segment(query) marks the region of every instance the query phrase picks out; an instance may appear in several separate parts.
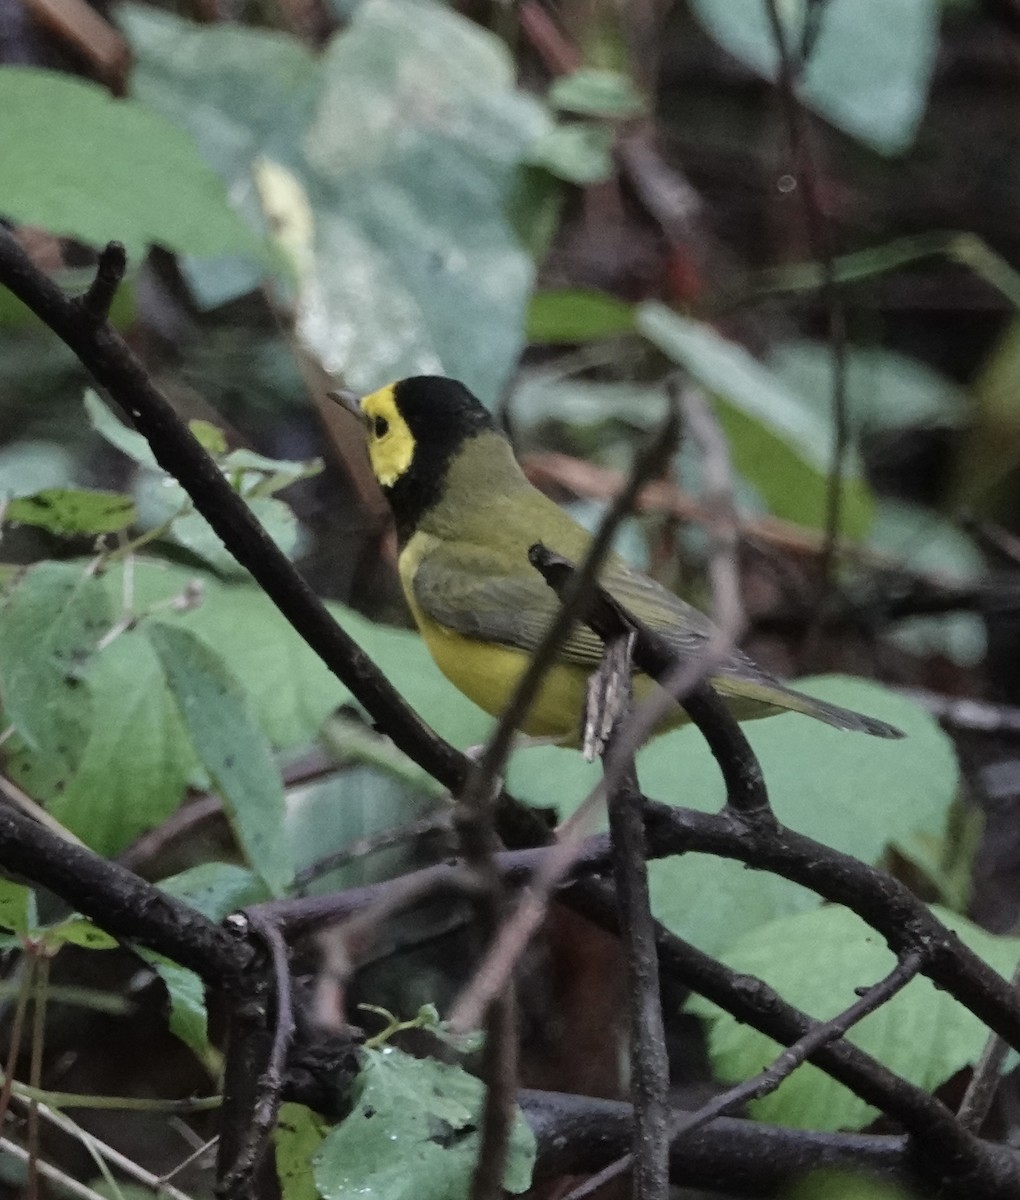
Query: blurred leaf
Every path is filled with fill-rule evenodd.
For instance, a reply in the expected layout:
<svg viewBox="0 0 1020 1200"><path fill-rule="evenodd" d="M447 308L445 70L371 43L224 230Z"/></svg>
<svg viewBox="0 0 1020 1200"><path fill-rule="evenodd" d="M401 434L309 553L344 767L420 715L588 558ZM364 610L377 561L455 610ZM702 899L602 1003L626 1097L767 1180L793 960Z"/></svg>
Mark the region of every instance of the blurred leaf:
<svg viewBox="0 0 1020 1200"><path fill-rule="evenodd" d="M859 1173L848 1170L821 1169L812 1171L782 1191L782 1200L912 1200L911 1195L904 1189L892 1183L863 1172ZM944 0L950 4L954 0Z"/></svg>
<svg viewBox="0 0 1020 1200"><path fill-rule="evenodd" d="M531 299L527 322L527 336L529 341L545 344L566 344L591 342L634 331L634 305L600 291L567 288L538 292Z"/></svg>
<svg viewBox="0 0 1020 1200"><path fill-rule="evenodd" d="M193 419L188 422L189 430L203 448L213 457L219 457L227 452L227 442L225 434L221 428L210 422L198 419Z"/></svg>
<svg viewBox="0 0 1020 1200"><path fill-rule="evenodd" d="M286 842L278 835L286 813L281 780L264 736L249 715L243 689L214 650L189 631L160 621L148 622L146 630L159 658L194 748L222 798L226 814L250 865L262 878L273 895L281 895L293 879L293 867Z"/></svg>
<svg viewBox="0 0 1020 1200"><path fill-rule="evenodd" d="M117 940L86 918L79 915L74 915L54 925L47 926L37 931L36 936L52 951L67 943L91 950L109 950L117 947Z"/></svg>
<svg viewBox="0 0 1020 1200"><path fill-rule="evenodd" d="M160 470L147 440L139 433L121 422L93 389L86 389L84 396L84 406L90 423L97 433L117 449L140 465Z"/></svg>
<svg viewBox="0 0 1020 1200"><path fill-rule="evenodd" d="M868 536L868 544L886 554L909 570L930 573L949 584L975 582L985 574L985 560L971 538L942 516L922 507L891 500L882 500L877 507L875 520ZM987 649L987 634L984 619L977 613L961 612L935 616L920 616L898 621L883 635L909 652L923 658L941 653L962 667L974 667L984 659Z"/></svg>
<svg viewBox="0 0 1020 1200"><path fill-rule="evenodd" d="M349 693L279 613L261 590L250 584L229 583L200 572L138 558L134 566L135 601L140 611L180 594L200 579L203 601L187 613L160 614L160 620L187 628L216 650L242 685L262 729L276 749L297 748L315 737L329 712L352 699ZM462 747L480 743L493 720L465 698L440 674L418 634L377 624L339 604L329 604L330 611L401 692L444 735ZM115 567L106 576L112 589L120 587L121 567Z"/></svg>
<svg viewBox="0 0 1020 1200"><path fill-rule="evenodd" d="M553 107L580 115L624 120L642 115L646 110L647 104L630 78L621 72L587 67L583 67L568 75L556 79L549 91L549 102Z"/></svg>
<svg viewBox="0 0 1020 1200"><path fill-rule="evenodd" d="M686 368L698 383L719 399L719 419L729 440L732 460L738 471L757 488L774 514L818 529L825 527L832 434L831 419L752 357L742 346L724 339L708 325L676 314L659 303L647 302L639 306L636 319L639 331L676 363ZM844 464L841 515L842 532L852 538L863 538L871 521L872 497L853 453Z"/></svg>
<svg viewBox="0 0 1020 1200"><path fill-rule="evenodd" d="M479 1122L484 1100L484 1084L460 1068L431 1059L418 1059L388 1046L381 1050L362 1050L363 1068L354 1085L354 1108L341 1124L329 1133L312 1159L315 1182L324 1200L341 1200L355 1194L376 1200L451 1200L467 1195L480 1144ZM505 1190L516 1194L529 1189L535 1156L535 1137L519 1109L512 1130L504 1183Z"/></svg>
<svg viewBox="0 0 1020 1200"><path fill-rule="evenodd" d="M820 1020L829 1020L855 1001L856 989L876 983L894 967L895 958L882 937L846 908L830 906L771 922L737 941L722 957L731 969L763 978L788 1001ZM981 1020L925 978L919 977L848 1033L847 1040L875 1057L894 1073L929 1092L979 1057L989 1032ZM809 1063L799 1068L774 1092L750 1105L754 1118L800 1128L827 1130L863 1128L878 1111ZM780 1046L699 998L690 1007L711 1020L709 1043L714 1069L725 1082L740 1080L759 1072L780 1053ZM961 940L1002 975L1010 977L1020 956L1020 938L997 938L958 915L939 909L932 910Z"/></svg>
<svg viewBox="0 0 1020 1200"><path fill-rule="evenodd" d="M209 1049L204 983L196 973L152 951L143 951L142 955L160 977L166 987L170 1004L168 1027L175 1036L192 1050L199 1059L206 1061Z"/></svg>
<svg viewBox="0 0 1020 1200"><path fill-rule="evenodd" d="M318 224L315 268L307 282L299 330L324 364L358 390L401 375L440 370L460 378L485 399L498 395L522 350L523 311L534 277L531 259L512 232L505 215L517 169L550 122L547 114L533 99L515 88L515 66L501 40L442 5L404 0L368 0L358 8L349 27L333 39L323 60L323 88L304 148L317 185L311 188Z"/></svg>
<svg viewBox="0 0 1020 1200"><path fill-rule="evenodd" d="M760 761L776 813L783 824L869 863L879 863L888 844L920 833L940 837L956 794L959 773L951 743L933 718L915 703L865 680L835 677L795 682L799 690L892 722L908 736L896 742L834 729L800 715L787 714L744 723L743 728ZM747 871L742 864L699 853L649 863L654 912L668 927L710 953L718 953L740 936L772 918L817 907L818 896L798 885L768 873ZM689 726L654 740L639 753L638 769L643 791L656 799L705 811L719 811L726 801L718 767L697 730ZM556 804L562 817L570 812L599 778L597 765L586 765L576 752L547 746L517 751L511 760L506 782L511 791L537 805Z"/></svg>
<svg viewBox="0 0 1020 1200"><path fill-rule="evenodd" d="M615 134L612 129L604 125L578 122L558 125L548 130L531 149L528 161L545 168L558 178L577 185L586 185L601 182L611 177L613 171L612 146Z"/></svg>
<svg viewBox="0 0 1020 1200"><path fill-rule="evenodd" d="M45 562L30 567L18 578L0 602L0 694L3 698L3 723L13 725L18 737L7 745L8 764L13 777L33 795L43 796L66 787L79 767L94 719L92 697L84 679L100 638L112 625L112 606L103 585L77 565Z"/></svg>
<svg viewBox="0 0 1020 1200"><path fill-rule="evenodd" d="M67 785L33 792L54 816L99 854L113 856L173 813L182 801L196 760L172 698L168 692L163 671L144 631L134 629L123 632L94 658L88 681L95 712L102 717L94 722L76 774ZM24 769L13 765L11 770L24 779Z"/></svg>
<svg viewBox="0 0 1020 1200"><path fill-rule="evenodd" d="M260 242L230 208L222 181L202 163L192 140L168 122L135 101L114 98L102 87L65 74L9 65L0 75L0 108L6 116L0 131L0 158L6 164L0 184L0 210L9 218L98 246L114 238L124 243L131 257L140 257L151 242L175 251L203 255L242 251L257 259L264 254Z"/></svg>
<svg viewBox="0 0 1020 1200"><path fill-rule="evenodd" d="M35 893L31 888L5 878L0 878L0 928L22 935L35 927L38 920Z"/></svg>
<svg viewBox="0 0 1020 1200"><path fill-rule="evenodd" d="M201 559L223 576L247 577L248 573L225 547L219 536L199 512L191 510L174 517L167 535L167 539L182 546ZM296 517L287 504L273 497L256 497L247 498L246 504L256 518L284 554L292 558L298 553L302 540L301 530ZM179 485L174 484L158 494L171 507L176 503L187 504L187 495Z"/></svg>
<svg viewBox="0 0 1020 1200"><path fill-rule="evenodd" d="M998 490L1004 479L1020 466L1020 319L1014 319L1008 325L983 364L972 385L973 417L955 457L953 486L947 501L952 510L975 509L983 513L997 515Z"/></svg>
<svg viewBox="0 0 1020 1200"><path fill-rule="evenodd" d="M238 909L269 899L269 893L263 880L249 869L230 863L208 862L159 881L160 889L195 908L211 921L218 922ZM197 974L154 952L142 951L143 955L166 985L170 1002L169 1029L204 1062L210 1062L204 983Z"/></svg>
<svg viewBox="0 0 1020 1200"><path fill-rule="evenodd" d="M253 871L237 864L222 862L206 862L158 881L160 889L196 909L212 922L220 922L232 913L249 905L260 903L270 898L263 880Z"/></svg>
<svg viewBox="0 0 1020 1200"><path fill-rule="evenodd" d="M298 872L362 840L404 825L423 816L436 807L437 791L435 785L420 790L386 772L368 767L352 767L288 791L285 833ZM328 891L361 886L394 876L411 867L416 840L408 838L384 850L356 858L316 880L314 891ZM392 758L408 761L389 744ZM389 742L375 735L376 741Z"/></svg>
<svg viewBox="0 0 1020 1200"><path fill-rule="evenodd" d="M819 19L818 34L796 92L804 103L845 131L883 154L900 154L911 145L924 111L938 43L939 10L933 0L829 0ZM693 10L711 34L729 52L766 78L776 80L778 56L766 6L759 0L692 0ZM806 5L802 1L779 6L788 45L794 52L802 40Z"/></svg>
<svg viewBox="0 0 1020 1200"><path fill-rule="evenodd" d="M849 346L847 350L847 363L845 383L848 412L855 429L867 433L923 426L960 426L968 420L968 400L960 388L921 362L882 348ZM834 375L831 347L821 342L796 341L780 344L770 354L769 367L823 414L830 414Z"/></svg>
<svg viewBox="0 0 1020 1200"><path fill-rule="evenodd" d="M68 449L50 442L31 440L12 442L0 448L0 497L25 495L39 489L66 487L72 483L75 469L74 458Z"/></svg>
<svg viewBox="0 0 1020 1200"><path fill-rule="evenodd" d="M531 259L506 214L514 201L516 228L532 232L535 221L548 219L548 191L515 191L518 168L551 119L541 105L515 87L513 62L500 40L442 5L410 0L365 0L316 61L281 40L248 31L200 28L164 15L154 18L133 7L123 19L140 62L134 76L136 92L169 116L191 121L204 153L237 189L256 199L250 185L254 160L268 160L293 174L313 219L312 258L305 264L298 300L300 337L327 370L343 375L349 387L365 390L402 375L441 370L461 378L483 397L498 396L522 349L523 312L534 274Z"/></svg>
<svg viewBox="0 0 1020 1200"><path fill-rule="evenodd" d="M516 422L523 428L531 428L553 420L568 426L589 426L611 421L620 422L641 430L650 430L661 424L666 412L665 393L659 385L592 381L573 378L554 378L543 372L521 372L510 396L509 407Z"/></svg>
<svg viewBox="0 0 1020 1200"><path fill-rule="evenodd" d="M320 1194L314 1180L312 1160L330 1126L327 1122L303 1105L292 1102L286 1102L281 1105L273 1137L277 1172L283 1200L320 1200Z"/></svg>
<svg viewBox="0 0 1020 1200"><path fill-rule="evenodd" d="M5 515L8 520L41 528L62 536L78 536L114 532L128 528L136 519L135 506L130 497L115 492L59 488L51 488L12 500L7 506Z"/></svg>
<svg viewBox="0 0 1020 1200"><path fill-rule="evenodd" d="M264 221L251 167L261 155L286 160L297 153L321 78L314 55L296 37L230 24L196 24L169 13L137 5L120 5L117 19L131 44L136 59L130 82L135 96L192 134L204 160L226 180L238 208L255 223ZM184 274L200 306L209 309L258 288L263 272L246 258L220 258L213 260L188 260L183 263Z"/></svg>
<svg viewBox="0 0 1020 1200"><path fill-rule="evenodd" d="M252 496L267 497L299 481L317 476L323 469L323 461L319 459L300 461L272 459L241 447L224 456L220 462L221 467L230 475L238 473L247 476L256 476L258 481L253 484L246 478L240 490L247 498Z"/></svg>

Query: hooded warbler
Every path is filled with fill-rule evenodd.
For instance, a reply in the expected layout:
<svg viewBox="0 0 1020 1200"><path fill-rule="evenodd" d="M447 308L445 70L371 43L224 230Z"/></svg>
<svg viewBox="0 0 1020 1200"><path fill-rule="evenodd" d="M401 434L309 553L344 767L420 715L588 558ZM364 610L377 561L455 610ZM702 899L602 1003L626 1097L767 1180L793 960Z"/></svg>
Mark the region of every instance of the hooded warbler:
<svg viewBox="0 0 1020 1200"><path fill-rule="evenodd" d="M466 696L491 715L498 715L558 607L558 600L528 558L528 549L538 541L575 563L583 559L590 534L526 480L508 442L485 407L463 384L445 377L419 375L381 388L350 406L362 417L372 470L387 496L397 527L401 584L422 637L439 669ZM903 734L887 723L788 689L740 651L734 651L708 680L741 721L794 710L836 727L893 739ZM600 663L604 645L585 625L577 624L565 642L522 726L524 732L578 745L587 679ZM713 629L707 617L644 574L612 555L601 570L600 583L643 623L669 638L680 657L695 654ZM640 674L634 683L637 696L655 685ZM687 720L678 705L668 726Z"/></svg>

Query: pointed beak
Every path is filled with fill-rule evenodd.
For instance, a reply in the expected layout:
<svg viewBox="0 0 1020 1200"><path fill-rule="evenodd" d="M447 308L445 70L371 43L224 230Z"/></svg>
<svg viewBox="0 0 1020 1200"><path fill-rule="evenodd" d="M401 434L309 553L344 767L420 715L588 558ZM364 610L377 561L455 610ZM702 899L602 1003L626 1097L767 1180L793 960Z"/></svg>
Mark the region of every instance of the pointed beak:
<svg viewBox="0 0 1020 1200"><path fill-rule="evenodd" d="M362 416L360 408L360 396L355 392L345 389L340 389L326 393L329 398L360 420Z"/></svg>

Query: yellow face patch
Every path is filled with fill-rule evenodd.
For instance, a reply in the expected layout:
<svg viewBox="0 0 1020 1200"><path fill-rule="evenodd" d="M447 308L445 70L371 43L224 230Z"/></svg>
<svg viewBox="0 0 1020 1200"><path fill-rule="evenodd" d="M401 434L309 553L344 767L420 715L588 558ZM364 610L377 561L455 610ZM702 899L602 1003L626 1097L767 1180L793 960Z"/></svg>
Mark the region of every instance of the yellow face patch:
<svg viewBox="0 0 1020 1200"><path fill-rule="evenodd" d="M394 395L394 385L391 384L364 397L360 402L360 408L365 422L367 443L372 471L382 486L391 487L410 467L414 456L415 440L406 422L399 412Z"/></svg>

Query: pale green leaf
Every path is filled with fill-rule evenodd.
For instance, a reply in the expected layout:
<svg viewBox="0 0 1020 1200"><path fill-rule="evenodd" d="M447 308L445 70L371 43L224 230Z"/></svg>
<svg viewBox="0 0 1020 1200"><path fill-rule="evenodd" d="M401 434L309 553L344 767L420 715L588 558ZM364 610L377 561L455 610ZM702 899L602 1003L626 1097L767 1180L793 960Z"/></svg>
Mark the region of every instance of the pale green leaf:
<svg viewBox="0 0 1020 1200"><path fill-rule="evenodd" d="M7 520L40 528L61 536L80 536L114 532L128 528L136 519L135 506L130 497L118 493L83 489L53 488L14 498L7 506L4 514Z"/></svg>
<svg viewBox="0 0 1020 1200"><path fill-rule="evenodd" d="M931 0L828 0L820 16L817 37L797 90L804 103L847 132L884 154L899 154L910 146L924 111L938 43L939 6ZM759 0L691 0L694 12L719 43L757 72L772 80L777 76L778 55L766 5ZM794 0L778 7L784 21L788 45L795 49L801 42L806 7L805 0Z"/></svg>
<svg viewBox="0 0 1020 1200"><path fill-rule="evenodd" d="M647 108L646 102L630 78L621 72L589 67L582 67L568 75L556 79L549 91L549 100L553 107L581 115L623 120L640 116Z"/></svg>
<svg viewBox="0 0 1020 1200"><path fill-rule="evenodd" d="M738 471L758 489L776 515L817 528L825 527L832 440L832 418L802 397L737 344L726 340L706 324L677 314L656 302L646 302L637 309L636 320L639 331L719 400L719 416L729 442L732 459ZM842 532L851 537L863 537L871 521L871 496L855 455L850 453L842 467Z"/></svg>
<svg viewBox="0 0 1020 1200"><path fill-rule="evenodd" d="M389 1046L379 1051L363 1050L363 1069L355 1084L354 1106L349 1116L328 1135L313 1158L314 1179L323 1200L343 1200L355 1194L371 1200L466 1200L480 1144L479 1126L484 1099L483 1083L458 1067L429 1059L417 1059ZM529 1188L536 1147L533 1133L518 1110L513 1130L503 1187L517 1194Z"/></svg>
<svg viewBox="0 0 1020 1200"><path fill-rule="evenodd" d="M115 98L103 87L69 75L9 64L0 75L0 108L5 118L0 128L0 158L6 164L0 180L0 209L7 217L97 246L115 239L125 244L131 257L141 256L150 244L201 255L241 251L257 258L264 254L260 242L230 208L224 183L201 160L193 140L166 120L135 101Z"/></svg>
<svg viewBox="0 0 1020 1200"><path fill-rule="evenodd" d="M261 876L273 895L281 895L293 878L293 867L285 840L280 836L285 814L284 796L279 772L271 757L267 741L250 715L244 691L218 653L188 630L160 621L149 621L147 632L159 657L194 749L222 798L228 818L251 867Z"/></svg>
<svg viewBox="0 0 1020 1200"><path fill-rule="evenodd" d="M856 1001L856 989L878 983L896 963L883 938L847 909L831 906L777 920L738 940L722 957L731 969L763 978L787 1000L819 1020L828 1020ZM917 977L892 999L853 1028L847 1038L898 1075L926 1091L932 1091L964 1067L976 1061L989 1034L981 1020L925 978ZM752 1104L753 1116L793 1127L829 1130L863 1127L877 1111L817 1068L806 1064L781 1084L777 1091ZM781 1050L774 1042L701 1000L694 1001L694 1010L711 1018L710 1050L716 1071L727 1083L752 1076L770 1063ZM1002 975L1010 977L1020 956L1020 939L995 937L955 913L934 911L969 947Z"/></svg>

